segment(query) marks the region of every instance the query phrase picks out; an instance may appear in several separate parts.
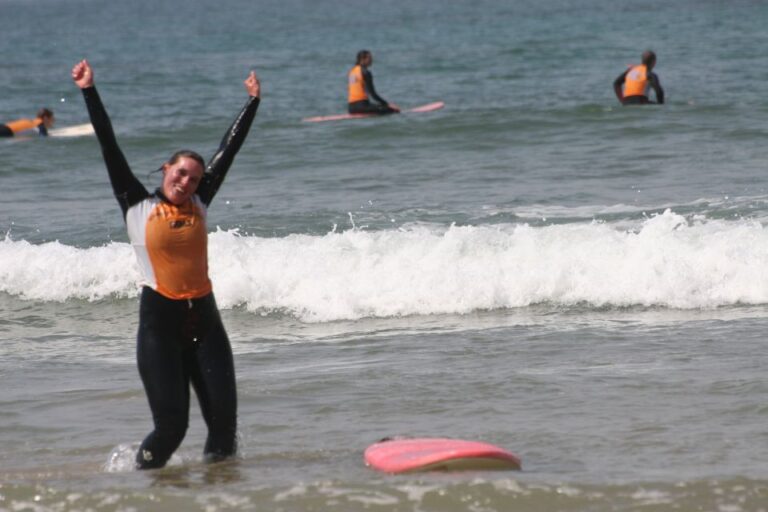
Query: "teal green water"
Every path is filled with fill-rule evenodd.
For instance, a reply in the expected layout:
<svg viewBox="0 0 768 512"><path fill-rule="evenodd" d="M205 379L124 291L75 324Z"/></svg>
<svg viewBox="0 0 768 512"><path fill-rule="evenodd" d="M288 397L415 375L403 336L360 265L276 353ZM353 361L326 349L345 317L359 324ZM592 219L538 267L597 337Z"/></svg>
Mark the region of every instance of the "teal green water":
<svg viewBox="0 0 768 512"><path fill-rule="evenodd" d="M181 146L209 155L246 98L241 82L255 68L263 83L263 100L256 123L210 213L210 272L235 353L240 401L241 459L209 467L200 463L205 429L195 404L189 433L170 468L145 474L129 470L132 451L151 426L134 359L138 279L135 261L93 137L0 140L0 342L0 510L365 510L398 511L610 510L755 511L765 507L768 485L764 332L768 315L768 196L765 185L767 6L762 2L472 1L193 1L0 0L0 121L30 116L43 104L54 109L60 127L88 121L82 99L68 76L75 61L87 57L129 163L149 187L158 181L148 174ZM362 453L367 445L389 435L445 436L490 441L520 454L524 471L381 475L363 466ZM381 95L403 107L444 100L446 107L434 113L318 124L301 122L304 117L344 112L346 73L360 48L373 50L375 83ZM648 48L656 50L666 106L623 109L613 95L611 81Z"/></svg>

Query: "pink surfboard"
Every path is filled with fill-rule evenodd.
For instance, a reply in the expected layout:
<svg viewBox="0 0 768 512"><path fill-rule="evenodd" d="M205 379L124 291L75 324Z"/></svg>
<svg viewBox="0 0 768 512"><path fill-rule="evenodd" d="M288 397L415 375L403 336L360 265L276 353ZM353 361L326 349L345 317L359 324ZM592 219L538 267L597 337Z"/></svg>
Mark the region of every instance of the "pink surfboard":
<svg viewBox="0 0 768 512"><path fill-rule="evenodd" d="M388 473L400 473L416 471L443 470L517 470L521 469L521 461L516 455L497 446L483 442L444 438L397 438L389 440L383 440L370 446L365 450L364 457L366 464L375 469Z"/></svg>
<svg viewBox="0 0 768 512"><path fill-rule="evenodd" d="M337 115L333 115L310 117L302 119L305 122L320 122L353 119L376 117L382 117L381 115L371 114L339 114ZM441 109L446 105L441 101L426 104L413 108L403 110L401 113L422 113L435 111Z"/></svg>

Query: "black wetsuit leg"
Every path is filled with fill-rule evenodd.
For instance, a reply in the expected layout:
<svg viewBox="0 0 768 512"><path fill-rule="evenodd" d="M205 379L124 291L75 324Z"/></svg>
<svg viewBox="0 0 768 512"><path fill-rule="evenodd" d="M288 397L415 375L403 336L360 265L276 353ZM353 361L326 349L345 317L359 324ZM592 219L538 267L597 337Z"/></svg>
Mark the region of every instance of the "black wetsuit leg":
<svg viewBox="0 0 768 512"><path fill-rule="evenodd" d="M204 450L205 460L216 461L235 455L237 447L237 397L233 356L230 343L212 293L201 299L200 324L192 327L200 333L194 364L191 368L191 381L196 393L208 430L208 435Z"/></svg>
<svg viewBox="0 0 768 512"><path fill-rule="evenodd" d="M348 104L348 112L351 114L365 114L382 115L395 113L396 111L387 105L375 104L367 100L362 100Z"/></svg>
<svg viewBox="0 0 768 512"><path fill-rule="evenodd" d="M0 137L13 137L14 133L8 126L4 124L0 124Z"/></svg>
<svg viewBox="0 0 768 512"><path fill-rule="evenodd" d="M153 417L154 429L144 440L136 456L137 467L147 469L163 467L184 438L188 426L189 404L189 377L185 370L185 356L193 349L191 341L184 342L181 335L184 312L185 301L173 301L165 298L146 286L141 292L139 326L137 340L137 364Z"/></svg>
<svg viewBox="0 0 768 512"><path fill-rule="evenodd" d="M136 462L140 470L163 467L183 440L188 426L189 410L189 388L191 383L195 390L209 431L205 449L206 460L217 460L233 455L236 450L236 418L237 402L233 359L230 345L212 294L202 298L189 301L168 299L146 286L142 291L137 349L138 366L153 416L154 430L146 437L137 453Z"/></svg>

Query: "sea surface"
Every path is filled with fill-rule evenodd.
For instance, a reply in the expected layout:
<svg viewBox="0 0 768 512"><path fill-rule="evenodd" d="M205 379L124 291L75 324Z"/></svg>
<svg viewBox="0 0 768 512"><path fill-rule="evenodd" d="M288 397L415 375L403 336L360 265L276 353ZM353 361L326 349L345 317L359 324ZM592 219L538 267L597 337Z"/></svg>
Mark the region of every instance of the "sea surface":
<svg viewBox="0 0 768 512"><path fill-rule="evenodd" d="M144 472L132 470L134 452L152 423L134 359L140 277L94 136L0 139L0 511L473 511L683 511L756 512L768 510L768 128L768 3L759 1L493 0L130 0L0 0L0 122L33 115L41 105L54 109L59 128L88 122L86 108L68 73L75 62L88 57L126 158L149 189L160 184L155 170L176 150L188 147L210 156L247 97L242 82L253 68L262 80L263 99L255 124L209 213L210 274L235 355L239 396L240 455L236 461L206 466L201 454L206 432L196 401L186 439L166 469ZM378 439L393 435L474 439L499 445L521 456L523 470L382 474L364 466L363 450ZM373 51L377 92L403 108L444 100L440 112L307 124L301 118L345 112L346 73L363 47ZM650 48L655 51L667 105L622 108L613 94L612 80Z"/></svg>

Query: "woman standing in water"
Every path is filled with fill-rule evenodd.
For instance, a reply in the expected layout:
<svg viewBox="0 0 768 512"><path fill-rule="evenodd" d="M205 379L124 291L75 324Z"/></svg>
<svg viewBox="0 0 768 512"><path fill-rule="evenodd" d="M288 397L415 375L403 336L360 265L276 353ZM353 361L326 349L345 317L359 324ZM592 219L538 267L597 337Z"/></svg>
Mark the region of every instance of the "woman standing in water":
<svg viewBox="0 0 768 512"><path fill-rule="evenodd" d="M163 467L182 441L189 425L190 383L195 390L209 432L203 455L207 461L217 461L235 455L237 446L237 398L232 350L215 302L208 273L206 216L207 209L228 171L250 128L260 101L260 82L252 71L244 82L249 97L207 166L199 154L186 150L179 151L162 165L163 178L161 187L151 194L135 177L117 143L110 120L94 85L93 69L84 59L72 68L72 78L83 94L103 155L112 187L122 211L130 240L136 252L143 281L140 303L137 354L138 367L153 417L154 429L144 440L136 456L137 468L144 469Z"/></svg>

